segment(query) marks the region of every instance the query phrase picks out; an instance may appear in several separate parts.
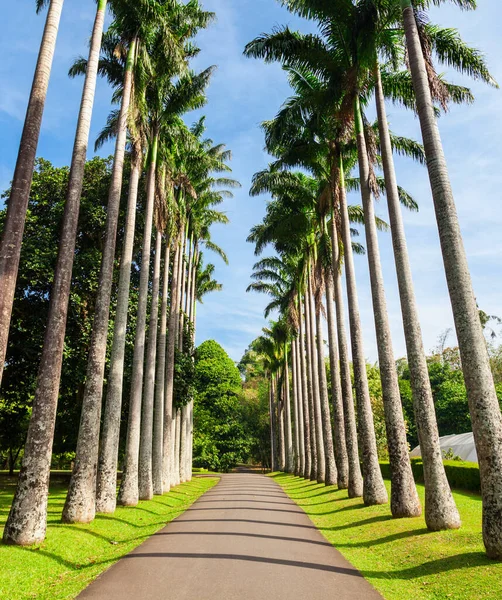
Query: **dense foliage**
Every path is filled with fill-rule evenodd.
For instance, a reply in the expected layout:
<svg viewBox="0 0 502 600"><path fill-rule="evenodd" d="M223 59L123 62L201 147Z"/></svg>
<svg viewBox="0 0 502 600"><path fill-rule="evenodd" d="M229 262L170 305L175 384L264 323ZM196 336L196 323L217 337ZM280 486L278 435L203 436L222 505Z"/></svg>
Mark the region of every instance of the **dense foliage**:
<svg viewBox="0 0 502 600"><path fill-rule="evenodd" d="M7 358L0 395L0 455L5 466L13 467L20 455L25 439L36 381L37 372L35 366L40 359L58 246L59 234L69 173L68 167L56 167L46 160L39 159L35 170L25 231L10 334ZM87 360L103 243L103 232L106 215L106 204L111 171L111 159L95 158L87 163L82 196L77 245L67 326L56 431L54 443L55 466L67 466L76 446ZM135 319L135 302L137 298L137 272L134 268L126 361L130 364L132 351ZM0 212L0 231L6 214L5 209ZM144 192L140 186L140 207L143 202ZM119 233L121 243L123 230L120 226ZM125 217L121 212L121 224ZM127 181L123 199L127 191ZM128 390L128 378L125 383Z"/></svg>
<svg viewBox="0 0 502 600"><path fill-rule="evenodd" d="M198 347L195 354L195 386L194 423L194 466L226 472L239 463L246 462L249 456L251 442L242 417L242 380L238 369L222 347L213 340L205 342Z"/></svg>

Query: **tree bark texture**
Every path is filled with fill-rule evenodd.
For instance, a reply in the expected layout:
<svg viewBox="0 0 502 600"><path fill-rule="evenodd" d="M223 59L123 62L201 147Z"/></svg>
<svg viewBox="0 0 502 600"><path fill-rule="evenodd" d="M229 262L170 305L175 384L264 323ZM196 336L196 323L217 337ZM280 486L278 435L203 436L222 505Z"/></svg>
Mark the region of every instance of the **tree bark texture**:
<svg viewBox="0 0 502 600"><path fill-rule="evenodd" d="M347 450L349 472L348 491L349 498L363 497L363 480L361 472L361 464L359 456L357 430L348 350L342 287L341 274L339 268L339 239L334 217L331 230L334 272L334 290L340 366L340 379L344 413L346 446Z"/></svg>
<svg viewBox="0 0 502 600"><path fill-rule="evenodd" d="M343 161L341 160L340 177L340 214L342 226L342 234L345 257L345 268L347 287L348 306L351 340L359 429L359 440L361 453L363 477L363 500L366 505L384 504L389 500L380 470L368 383L358 300L355 273L350 226L344 180Z"/></svg>
<svg viewBox="0 0 502 600"><path fill-rule="evenodd" d="M149 500L154 496L153 485L153 442L154 406L158 327L159 298L162 245L162 233L157 230L152 287L152 302L150 311L149 330L145 362L145 377L143 395L140 440L138 481L139 495L139 500Z"/></svg>
<svg viewBox="0 0 502 600"><path fill-rule="evenodd" d="M483 502L483 538L488 557L502 559L502 418L493 383L485 340L483 335L459 225L457 213L445 158L430 93L425 65L413 10L409 2L402 2L404 23L412 77L435 209L445 270L458 340L480 470L481 486Z"/></svg>
<svg viewBox="0 0 502 600"><path fill-rule="evenodd" d="M141 431L141 411L143 396L145 354L146 322L150 272L152 234L155 193L155 183L158 136L156 132L152 144L147 186L147 195L140 276L140 280L132 371L127 434L126 441L124 468L118 498L118 504L125 506L136 506L139 500L138 474L139 470L139 455Z"/></svg>
<svg viewBox="0 0 502 600"><path fill-rule="evenodd" d="M349 481L349 468L345 434L344 412L340 378L340 374L336 328L336 322L333 293L333 282L332 275L328 274L326 284L326 296L328 331L329 354L331 377L331 389L333 412L334 434L334 444L335 458L337 470L337 482L339 489L347 489Z"/></svg>
<svg viewBox="0 0 502 600"><path fill-rule="evenodd" d="M425 495L425 518L427 526L430 530L455 529L461 526L460 517L453 498L444 468L434 405L427 364L423 345L404 228L401 212L389 131L379 66L375 73L376 87L375 91L380 137L381 153L386 186L386 192L401 306L414 406L424 471Z"/></svg>
<svg viewBox="0 0 502 600"><path fill-rule="evenodd" d="M1 383L7 348L11 317L26 217L32 183L34 166L47 94L64 0L51 0L48 12L29 99L9 200L7 204L7 212L0 243L0 385Z"/></svg>
<svg viewBox="0 0 502 600"><path fill-rule="evenodd" d="M359 100L355 100L355 123L357 142L361 192L365 221L365 229L373 308L385 418L391 477L391 512L394 517L414 517L421 515L421 508L411 468L399 388L387 310L384 285L381 267L373 199L369 183L370 171L361 110Z"/></svg>

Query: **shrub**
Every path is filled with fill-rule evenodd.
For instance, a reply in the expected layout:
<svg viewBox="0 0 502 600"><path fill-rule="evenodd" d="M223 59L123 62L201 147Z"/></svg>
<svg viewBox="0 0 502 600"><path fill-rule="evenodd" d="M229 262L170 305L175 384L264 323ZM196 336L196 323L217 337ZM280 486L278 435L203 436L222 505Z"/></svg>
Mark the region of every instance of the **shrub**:
<svg viewBox="0 0 502 600"><path fill-rule="evenodd" d="M455 489L468 490L480 493L480 480L479 467L476 463L453 460L451 461L444 461L445 471L451 487ZM411 460L412 471L416 482L423 483L423 462L419 457ZM386 479L391 479L390 466L388 461L381 461L380 466L383 477Z"/></svg>

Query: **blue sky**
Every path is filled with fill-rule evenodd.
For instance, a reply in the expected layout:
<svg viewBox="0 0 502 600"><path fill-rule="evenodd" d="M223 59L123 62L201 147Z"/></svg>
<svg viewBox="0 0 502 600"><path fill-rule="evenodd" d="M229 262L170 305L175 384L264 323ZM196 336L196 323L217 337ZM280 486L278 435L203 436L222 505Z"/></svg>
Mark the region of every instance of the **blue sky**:
<svg viewBox="0 0 502 600"><path fill-rule="evenodd" d="M228 252L231 262L228 268L215 258L218 280L224 284L224 291L207 298L198 313L198 342L212 338L218 340L237 361L265 324L263 314L266 298L245 292L255 258L252 246L245 242L250 228L264 215L266 198L250 198L248 192L252 175L268 164L259 123L272 118L290 91L280 67L244 58L241 53L247 42L277 25L288 24L293 28L311 30L313 25L289 15L275 0L203 0L204 7L217 13L217 21L197 38L202 51L194 66L199 69L215 64L218 68L209 91L209 102L204 112L207 116L208 135L217 142L225 143L233 152L233 175L243 184L234 199L226 201L224 208L231 220L231 226L214 228L214 238ZM456 107L441 119L440 125L478 303L487 313L502 315L502 213L500 206L502 179L500 140L502 136L502 91L469 81L477 99L473 106ZM12 174L45 15L35 15L34 0L18 0L2 7L3 32L0 44L0 190L7 188ZM397 159L398 180L419 202L421 212L404 216L426 350L436 345L439 334L453 325L426 170L403 159ZM66 74L73 58L85 52L92 24L95 3L91 0L77 2L66 0L38 153L58 165L69 164L82 82L69 80ZM502 40L500 33L502 6L498 0L484 0L475 13L463 13L453 7L444 7L431 12L433 20L443 25L458 27L467 42L485 51L494 77L502 83ZM406 354L389 233L380 237L382 261L396 358ZM355 257L367 359L376 362L377 356L366 257ZM411 113L389 106L389 119L394 132L419 138L418 121ZM100 80L91 134L93 140L104 123L110 107L110 92L105 81ZM386 219L385 198L377 206L378 214ZM466 83L459 75L451 74L451 80ZM100 153L107 155L112 151L108 145ZM349 201L357 204L358 198L354 194Z"/></svg>

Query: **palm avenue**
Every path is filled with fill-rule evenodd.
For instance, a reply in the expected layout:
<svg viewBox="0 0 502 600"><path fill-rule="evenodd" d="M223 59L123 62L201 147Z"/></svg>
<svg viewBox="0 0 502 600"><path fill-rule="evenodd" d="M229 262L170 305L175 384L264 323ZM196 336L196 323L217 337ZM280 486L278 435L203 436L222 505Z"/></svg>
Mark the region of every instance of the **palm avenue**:
<svg viewBox="0 0 502 600"><path fill-rule="evenodd" d="M459 31L431 22L428 10L449 3L441 0L279 0L279 4L315 32L305 33L280 25L248 42L244 50L245 60L279 64L291 88L274 118L261 123L269 165L253 175L250 196L268 198L263 219L252 227L247 239L257 255L247 292L267 295L265 318L271 321L249 347L239 367L252 364L263 379L265 403L260 409L266 428L264 465L302 481L320 484L360 503L359 520L371 509L395 519L424 519L429 533L462 528L461 515L445 469L435 403L412 276L413 250L408 250L402 211L416 213L421 206L401 184L400 167L406 159L430 187L479 465L483 542L487 557L502 561L502 418L480 311L474 293L438 123L451 106L475 102L471 89L454 81L456 73L496 89L484 55L463 40ZM224 368L197 372L197 306L210 293L222 290L209 256L230 263L213 232L231 221L221 206L241 184L232 176L231 153L224 141L209 139L210 120L203 116L216 66L194 67L204 60L196 37L218 18L201 0L97 0L87 56L75 59L68 75L82 83L81 103L62 208L57 219L58 242L48 290L39 296L47 306L39 356L28 368L34 373L26 437L18 451L21 468L3 532L4 545L44 545L51 513L50 479L67 358L71 355L75 298L82 302L85 319L82 336L83 369L75 374L79 423L61 518L69 527L94 523L157 497L176 498L178 486L191 483L194 451L202 462L215 451L207 435L196 431L202 417L199 395L226 388L213 380ZM47 16L17 160L0 227L0 378L10 386L10 359L19 329L17 277L24 276L23 237L30 235L33 195L44 167L36 159L63 0L37 0L35 10ZM92 248L96 261L88 275L92 287L88 300L80 287L82 244L88 233L81 230L80 221L88 218L88 179L93 161L87 161L96 91L103 78L112 89L112 106L95 145L115 144L102 191L101 229ZM392 248L406 348L414 421L422 457L425 494L422 506L409 450L409 416L405 409L394 347L381 254ZM371 308L374 323L385 432L381 433L363 338L362 309ZM421 140L412 139L389 127L387 111L392 105L404 108L420 124ZM363 306L358 285L367 261L372 306ZM449 0L456 10L475 11L476 0ZM237 445L249 432L234 425L226 432ZM389 463L389 489L381 465L382 434ZM387 205L388 223L375 214L377 200ZM233 387L228 398L240 396Z"/></svg>

